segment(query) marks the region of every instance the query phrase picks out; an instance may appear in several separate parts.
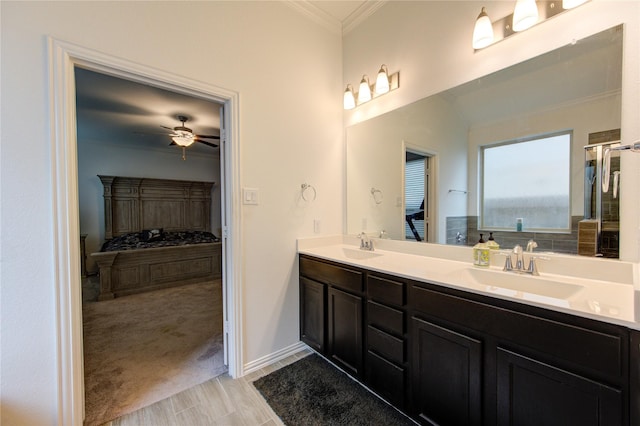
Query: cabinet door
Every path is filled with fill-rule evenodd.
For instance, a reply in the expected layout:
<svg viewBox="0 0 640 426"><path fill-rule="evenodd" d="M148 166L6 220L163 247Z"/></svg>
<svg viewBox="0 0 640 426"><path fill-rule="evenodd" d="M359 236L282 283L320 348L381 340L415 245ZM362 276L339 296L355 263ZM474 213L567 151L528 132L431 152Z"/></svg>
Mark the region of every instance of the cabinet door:
<svg viewBox="0 0 640 426"><path fill-rule="evenodd" d="M363 330L363 306L362 297L356 296L331 287L328 288L328 356L348 372L357 377L361 376L363 361L363 346L362 342Z"/></svg>
<svg viewBox="0 0 640 426"><path fill-rule="evenodd" d="M591 426L602 425L620 425L623 421L622 411L623 407L621 391L501 348L497 348L497 375L498 425L564 426L569 425Z"/></svg>
<svg viewBox="0 0 640 426"><path fill-rule="evenodd" d="M325 289L326 285L300 276L300 337L302 341L318 352L323 353L325 349Z"/></svg>
<svg viewBox="0 0 640 426"><path fill-rule="evenodd" d="M417 318L412 318L412 353L411 366L413 411L424 423L438 425L481 425L482 396L481 391L481 382L482 342L475 339Z"/></svg>

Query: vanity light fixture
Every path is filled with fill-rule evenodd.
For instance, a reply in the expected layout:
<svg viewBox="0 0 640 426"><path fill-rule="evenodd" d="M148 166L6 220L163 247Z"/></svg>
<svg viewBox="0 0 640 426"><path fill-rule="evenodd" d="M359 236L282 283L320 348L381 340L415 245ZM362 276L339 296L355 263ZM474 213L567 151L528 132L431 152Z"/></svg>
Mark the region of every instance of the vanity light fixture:
<svg viewBox="0 0 640 426"><path fill-rule="evenodd" d="M358 103L361 104L368 101L372 99L371 89L367 75L363 75L362 79L359 86L358 97Z"/></svg>
<svg viewBox="0 0 640 426"><path fill-rule="evenodd" d="M548 19L559 14L588 2L588 0L517 0L513 13L495 21L491 22L487 15L484 6L476 21L473 33L472 46L477 51L511 36L517 32L521 32L543 22ZM492 28L491 35L488 29L487 20ZM492 40L488 41L492 34ZM486 33L486 38L482 36Z"/></svg>
<svg viewBox="0 0 640 426"><path fill-rule="evenodd" d="M349 110L355 108L356 105L355 98L352 85L348 84L346 89L344 93L344 102L343 100L345 110Z"/></svg>
<svg viewBox="0 0 640 426"><path fill-rule="evenodd" d="M399 71L389 75L387 66L383 64L378 72L375 85L373 87L370 83L367 75L363 75L362 79L360 83L358 92L354 92L352 84L347 84L343 97L343 106L345 110L350 110L377 97L399 88Z"/></svg>
<svg viewBox="0 0 640 426"><path fill-rule="evenodd" d="M482 7L481 12L478 17L475 24L473 35L473 49L481 49L489 45L493 42L494 37L494 33L492 24L490 18L486 12L485 7Z"/></svg>
<svg viewBox="0 0 640 426"><path fill-rule="evenodd" d="M537 5L535 0L517 0L513 15L512 26L513 30L517 32L523 31L535 25L538 21L539 14Z"/></svg>

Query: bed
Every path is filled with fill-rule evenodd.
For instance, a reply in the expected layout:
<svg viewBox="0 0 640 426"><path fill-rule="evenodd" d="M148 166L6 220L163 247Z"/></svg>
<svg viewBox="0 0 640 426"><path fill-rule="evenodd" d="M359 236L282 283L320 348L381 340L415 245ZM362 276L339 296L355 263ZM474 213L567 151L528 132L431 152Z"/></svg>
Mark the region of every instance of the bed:
<svg viewBox="0 0 640 426"><path fill-rule="evenodd" d="M100 252L90 254L99 268L100 288L98 300L106 300L127 295L221 278L221 241L211 233L211 194L212 182L187 181L98 175L104 188L105 241Z"/></svg>

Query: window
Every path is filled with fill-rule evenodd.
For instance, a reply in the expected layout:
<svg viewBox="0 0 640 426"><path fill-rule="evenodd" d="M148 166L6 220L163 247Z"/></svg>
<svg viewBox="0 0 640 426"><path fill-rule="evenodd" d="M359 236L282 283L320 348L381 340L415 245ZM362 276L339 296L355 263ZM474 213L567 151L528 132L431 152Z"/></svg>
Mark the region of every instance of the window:
<svg viewBox="0 0 640 426"><path fill-rule="evenodd" d="M481 147L481 206L480 229L519 230L517 223L521 218L523 231L547 231L566 232L570 231L570 163L571 132L565 132L490 146Z"/></svg>

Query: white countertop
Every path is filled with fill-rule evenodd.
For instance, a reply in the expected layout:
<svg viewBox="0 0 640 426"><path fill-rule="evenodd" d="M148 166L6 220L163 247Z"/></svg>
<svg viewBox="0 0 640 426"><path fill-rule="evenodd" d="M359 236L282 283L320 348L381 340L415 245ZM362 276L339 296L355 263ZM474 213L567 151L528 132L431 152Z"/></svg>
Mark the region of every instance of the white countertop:
<svg viewBox="0 0 640 426"><path fill-rule="evenodd" d="M545 266L549 270L558 270L557 265L548 266L546 261L539 262L540 276L535 277L523 274L502 271L503 257L494 256L491 268L479 268L472 265L470 248L399 242L375 239L374 244L377 248L372 252L360 250L357 239L347 236L332 237L298 240L298 252L370 270L508 300L514 300L519 302L640 330L640 322L636 320L634 280L635 265L617 261L604 276L612 276L614 280L593 279L584 277L585 265L572 265L577 274L569 275L545 272ZM550 259L549 264L583 261L578 257ZM610 264L591 259L599 271ZM591 277L600 278L602 274L586 271Z"/></svg>

